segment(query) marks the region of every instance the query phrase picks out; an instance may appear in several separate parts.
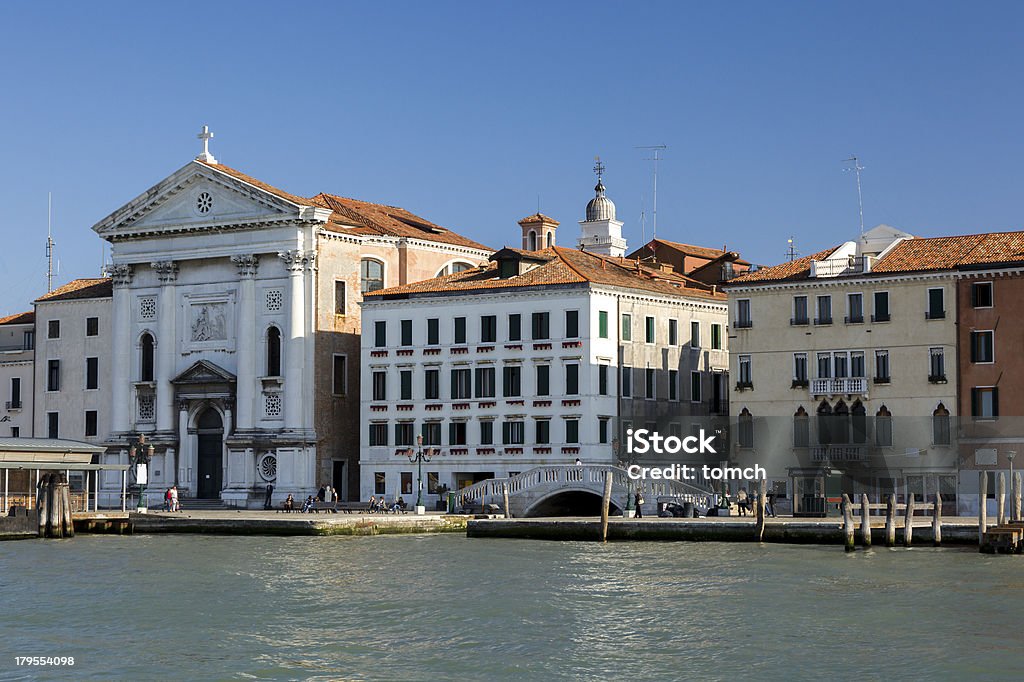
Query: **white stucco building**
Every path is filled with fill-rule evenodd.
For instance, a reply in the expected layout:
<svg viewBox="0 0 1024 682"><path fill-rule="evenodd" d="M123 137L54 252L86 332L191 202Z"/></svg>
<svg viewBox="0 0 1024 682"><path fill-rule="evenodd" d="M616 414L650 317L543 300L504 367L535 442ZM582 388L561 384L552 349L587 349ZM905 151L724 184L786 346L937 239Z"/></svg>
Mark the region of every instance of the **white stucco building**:
<svg viewBox="0 0 1024 682"><path fill-rule="evenodd" d="M0 437L31 437L33 433L33 395L35 331L33 312L24 312L0 318L0 397L3 410L0 414Z"/></svg>

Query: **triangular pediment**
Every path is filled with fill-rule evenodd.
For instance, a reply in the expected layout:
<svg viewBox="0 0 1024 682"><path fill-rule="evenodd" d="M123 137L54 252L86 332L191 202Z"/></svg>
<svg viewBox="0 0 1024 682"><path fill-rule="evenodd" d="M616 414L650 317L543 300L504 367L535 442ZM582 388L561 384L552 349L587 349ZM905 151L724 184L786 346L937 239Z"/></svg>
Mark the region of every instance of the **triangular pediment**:
<svg viewBox="0 0 1024 682"><path fill-rule="evenodd" d="M295 220L315 218L326 211L314 207L311 202L301 203L302 199L273 192L224 169L194 160L92 226L94 230L103 238L134 237L235 227L258 226Z"/></svg>
<svg viewBox="0 0 1024 682"><path fill-rule="evenodd" d="M212 362L205 360L199 360L172 380L171 383L176 385L191 384L216 384L233 383L237 380L235 375Z"/></svg>

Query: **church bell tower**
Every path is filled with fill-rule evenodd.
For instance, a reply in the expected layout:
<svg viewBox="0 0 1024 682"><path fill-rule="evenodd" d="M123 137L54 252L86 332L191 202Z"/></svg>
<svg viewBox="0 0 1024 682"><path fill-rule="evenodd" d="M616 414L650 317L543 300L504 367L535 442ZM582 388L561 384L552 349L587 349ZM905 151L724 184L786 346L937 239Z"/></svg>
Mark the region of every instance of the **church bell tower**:
<svg viewBox="0 0 1024 682"><path fill-rule="evenodd" d="M606 197L602 177L605 168L598 157L594 170L598 177L598 181L595 187L595 197L587 204L585 220L579 222L581 233L578 243L579 248L588 252L613 257L622 257L626 252L627 241L621 237L622 222L616 220L616 212L614 203Z"/></svg>

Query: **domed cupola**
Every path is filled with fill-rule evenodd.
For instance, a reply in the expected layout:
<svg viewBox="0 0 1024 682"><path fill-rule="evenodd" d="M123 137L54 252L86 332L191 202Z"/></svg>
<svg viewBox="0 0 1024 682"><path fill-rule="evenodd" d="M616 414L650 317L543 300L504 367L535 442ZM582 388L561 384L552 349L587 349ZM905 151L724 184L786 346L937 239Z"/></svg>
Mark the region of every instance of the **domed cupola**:
<svg viewBox="0 0 1024 682"><path fill-rule="evenodd" d="M595 190L596 196L587 203L585 220L580 221L581 235L578 241L579 248L588 252L615 257L622 257L626 250L626 242L621 235L622 223L616 220L616 211L614 203L606 196L602 176L605 169L598 156L594 170L599 178Z"/></svg>
<svg viewBox="0 0 1024 682"><path fill-rule="evenodd" d="M611 200L605 196L605 187L600 177L595 188L596 196L587 204L586 211L586 221L616 220L615 205Z"/></svg>

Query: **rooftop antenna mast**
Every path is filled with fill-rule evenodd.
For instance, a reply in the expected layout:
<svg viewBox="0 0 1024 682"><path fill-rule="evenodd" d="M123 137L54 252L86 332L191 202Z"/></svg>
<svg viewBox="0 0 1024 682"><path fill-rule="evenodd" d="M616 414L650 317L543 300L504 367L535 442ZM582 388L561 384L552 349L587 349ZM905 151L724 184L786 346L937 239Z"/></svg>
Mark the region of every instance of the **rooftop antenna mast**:
<svg viewBox="0 0 1024 682"><path fill-rule="evenodd" d="M863 238L864 232L864 227L863 206L861 186L861 171L865 170L865 167L861 166L857 155L852 155L843 161L847 163L852 162L852 167L845 168L844 171L848 172L852 171L856 173L858 196L860 227L860 233Z"/></svg>
<svg viewBox="0 0 1024 682"><path fill-rule="evenodd" d="M794 238L791 236L787 241L788 245L786 255L791 263L792 263L799 254L799 251L796 250L795 245Z"/></svg>
<svg viewBox="0 0 1024 682"><path fill-rule="evenodd" d="M52 237L52 192L48 192L48 231L46 245L46 255L48 263L47 270L47 292L52 291L53 269L53 256L55 243Z"/></svg>
<svg viewBox="0 0 1024 682"><path fill-rule="evenodd" d="M645 159L653 161L653 195L652 199L653 229L653 238L657 239L657 186L658 164L661 159L660 151L667 149L667 145L659 145L637 146L634 148L653 150L653 156Z"/></svg>

